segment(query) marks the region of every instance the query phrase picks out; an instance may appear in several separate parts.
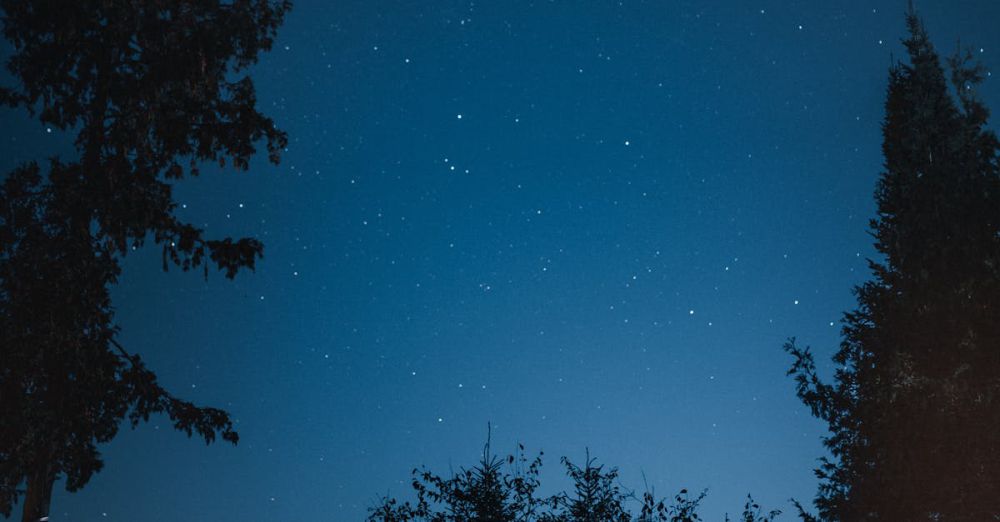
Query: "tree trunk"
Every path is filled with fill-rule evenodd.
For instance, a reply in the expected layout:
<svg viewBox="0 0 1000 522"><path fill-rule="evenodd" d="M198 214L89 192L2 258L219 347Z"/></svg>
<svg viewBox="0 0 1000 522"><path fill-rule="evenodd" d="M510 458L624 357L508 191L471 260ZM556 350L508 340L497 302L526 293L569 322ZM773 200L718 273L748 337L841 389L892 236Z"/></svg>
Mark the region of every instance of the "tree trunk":
<svg viewBox="0 0 1000 522"><path fill-rule="evenodd" d="M35 471L28 477L27 488L24 504L22 522L36 522L48 520L49 510L54 479L54 475L51 471L51 466L48 462L36 467Z"/></svg>

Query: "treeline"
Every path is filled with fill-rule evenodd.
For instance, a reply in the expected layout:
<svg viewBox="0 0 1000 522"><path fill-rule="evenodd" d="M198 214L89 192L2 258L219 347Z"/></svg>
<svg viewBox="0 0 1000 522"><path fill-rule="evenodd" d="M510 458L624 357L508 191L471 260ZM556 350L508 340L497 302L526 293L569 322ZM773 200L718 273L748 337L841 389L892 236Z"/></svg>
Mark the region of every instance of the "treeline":
<svg viewBox="0 0 1000 522"><path fill-rule="evenodd" d="M519 445L517 454L501 458L491 453L488 441L479 462L470 468L462 468L447 479L426 469L413 469L412 485L415 501L402 501L386 496L369 510L368 522L664 522L696 522L705 520L698 515L698 507L708 492L693 493L684 488L671 498L660 498L648 489L640 495L623 487L618 480L618 470L600 465L588 453L581 467L564 456L561 462L572 484L572 489L547 496L539 495L542 453L530 460L525 455L523 445ZM725 521L754 522L771 522L782 512L778 510L764 511L748 494L740 516L735 520L726 515Z"/></svg>

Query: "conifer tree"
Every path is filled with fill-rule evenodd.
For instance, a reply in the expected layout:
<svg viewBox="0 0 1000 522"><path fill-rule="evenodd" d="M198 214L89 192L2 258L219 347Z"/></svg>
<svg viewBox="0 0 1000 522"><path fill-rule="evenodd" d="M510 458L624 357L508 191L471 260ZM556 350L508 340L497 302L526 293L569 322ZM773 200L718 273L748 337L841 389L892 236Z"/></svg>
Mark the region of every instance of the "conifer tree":
<svg viewBox="0 0 1000 522"><path fill-rule="evenodd" d="M289 3L266 0L206 1L122 0L0 0L3 36L10 42L12 53L6 65L17 85L0 88L0 103L28 109L42 124L74 134L77 157L51 159L46 169L35 163L20 166L0 185L0 515L9 516L18 500L24 496L23 520L33 522L47 518L53 483L63 477L70 492L82 488L103 465L97 445L111 440L126 417L133 426L159 412L167 415L177 429L211 442L218 437L234 443L238 440L227 412L197 406L167 392L139 357L119 344L108 288L118 280L121 258L150 239L162 248L164 268L173 263L185 270L214 264L230 278L243 268L252 269L263 248L257 239L206 238L202 230L176 217L171 185L182 177L197 175L200 162L228 163L245 171L259 141L264 141L273 162L287 141L270 119L257 112L254 85L244 72L270 45Z"/></svg>
<svg viewBox="0 0 1000 522"><path fill-rule="evenodd" d="M596 459L590 457L588 450L585 460L584 466L580 467L563 456L562 460L568 475L573 482L573 493L554 496L555 504L563 511L558 515L560 521L571 522L629 522L631 518L625 506L628 494L622 491L616 482L618 477L618 470L615 468L605 471L603 465L596 465Z"/></svg>
<svg viewBox="0 0 1000 522"><path fill-rule="evenodd" d="M798 396L830 427L825 443L831 454L816 471L822 482L815 501L820 520L841 521L995 520L1000 514L1000 204L999 140L986 126L989 111L976 96L975 86L983 80L984 72L967 51L950 58L948 78L922 22L911 6L906 18L909 35L904 42L910 59L890 69L883 130L884 169L875 193L878 210L871 226L880 260L869 262L874 278L855 289L858 307L844 316L843 339L834 359L837 367L832 384L820 380L810 351L790 341L785 347L796 359L789 373L796 375Z"/></svg>

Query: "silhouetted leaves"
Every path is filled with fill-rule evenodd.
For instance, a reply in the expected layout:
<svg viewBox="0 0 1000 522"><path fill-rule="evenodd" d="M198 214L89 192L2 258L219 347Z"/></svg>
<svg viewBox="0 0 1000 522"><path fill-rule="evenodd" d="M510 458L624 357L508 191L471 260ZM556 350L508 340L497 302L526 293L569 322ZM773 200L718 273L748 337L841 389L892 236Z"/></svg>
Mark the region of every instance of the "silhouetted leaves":
<svg viewBox="0 0 1000 522"><path fill-rule="evenodd" d="M748 493L744 509L739 519L739 522L771 522L782 513L780 510L772 510L762 514L762 509L760 505L755 502L752 497ZM727 515L726 520L728 522L730 520Z"/></svg>
<svg viewBox="0 0 1000 522"><path fill-rule="evenodd" d="M470 469L461 469L449 478L444 478L425 469L414 469L411 487L415 496L415 501L401 501L388 496L381 498L376 506L369 509L368 522L688 522L703 521L697 513L699 505L706 495L705 490L693 497L684 488L670 502L647 490L640 498L619 485L617 468L607 469L587 454L582 468L563 456L561 460L573 485L571 490L546 497L538 496L541 455L530 461L523 456L523 445L516 454L500 459L490 454L488 442L479 463ZM764 514L748 495L741 522L771 522L781 511L774 511ZM638 504L638 512L631 512L628 504Z"/></svg>
<svg viewBox="0 0 1000 522"><path fill-rule="evenodd" d="M162 247L164 268L172 264L186 270L213 264L230 279L243 268L253 269L264 248L255 238L206 238L203 230L176 218L171 183L187 175L198 175L198 164L208 161L246 170L259 142L264 142L270 160L276 162L288 139L258 110L253 82L243 73L269 47L290 3L270 0L206 1L125 0L39 1L0 0L4 37L13 45L7 65L18 86L0 88L0 104L26 108L46 125L74 133L77 159L50 159L47 174L34 162L10 172L0 189L0 471L0 513L8 515L27 487L25 518L37 519L46 513L52 482L62 474L70 491L82 487L103 465L95 444L112 440L125 416L134 425L158 413L167 415L177 429L211 443L217 436L234 443L238 440L226 411L195 406L166 392L139 358L118 346L108 288L117 282L121 258L150 239Z"/></svg>

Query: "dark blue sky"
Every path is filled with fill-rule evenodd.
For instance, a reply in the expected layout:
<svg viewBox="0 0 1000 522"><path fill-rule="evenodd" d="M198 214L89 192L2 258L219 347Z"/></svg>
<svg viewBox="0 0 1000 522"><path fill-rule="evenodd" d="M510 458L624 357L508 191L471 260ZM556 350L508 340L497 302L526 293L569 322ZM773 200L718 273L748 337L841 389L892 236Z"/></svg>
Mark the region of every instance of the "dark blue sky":
<svg viewBox="0 0 1000 522"><path fill-rule="evenodd" d="M177 185L180 214L217 235L257 235L267 246L257 272L235 279L160 271L159 251L152 247L128 259L116 300L123 345L142 354L168 388L199 403L225 407L239 420L240 444L209 446L174 431L162 418L123 433L105 449L106 467L81 493L56 492L52 520L246 521L361 520L380 494L407 495L411 468L422 464L440 472L475 462L492 421L495 450L508 453L519 442L546 453L545 484L563 487L558 456L582 460L586 447L604 463L620 467L622 483L641 490L644 476L660 495L710 488L702 513L712 520L739 509L748 490L766 506L788 509L788 497L812 500L822 427L796 399L781 343L792 335L813 346L824 364L837 345L841 312L854 306L850 288L866 278L873 187L880 169L880 119L890 57L902 57L904 1L407 2L297 0L273 51L253 70L261 106L291 137L280 167L258 161L247 175L215 170ZM995 68L1000 2L927 0L917 4L940 51L951 54L959 35ZM66 138L7 110L4 167L64 150ZM1000 106L994 79L982 87L989 106Z"/></svg>

